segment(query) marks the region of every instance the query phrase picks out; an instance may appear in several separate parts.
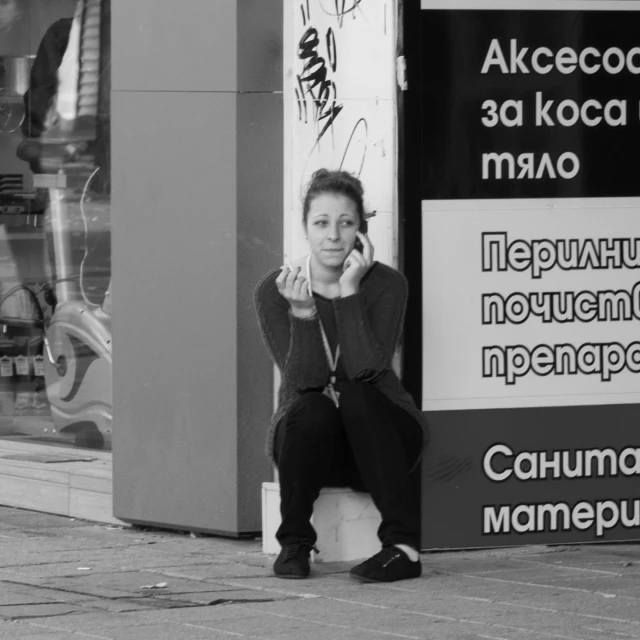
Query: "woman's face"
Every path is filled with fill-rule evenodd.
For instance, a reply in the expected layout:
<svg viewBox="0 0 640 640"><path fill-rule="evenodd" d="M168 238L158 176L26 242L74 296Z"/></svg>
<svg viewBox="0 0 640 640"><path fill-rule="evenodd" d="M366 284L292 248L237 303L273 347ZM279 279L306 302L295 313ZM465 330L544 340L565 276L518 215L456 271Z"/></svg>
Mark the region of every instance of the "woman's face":
<svg viewBox="0 0 640 640"><path fill-rule="evenodd" d="M359 214L355 203L349 198L341 194L324 193L313 199L310 205L305 228L312 256L323 266L331 268L341 267L346 258L353 249L357 237L356 233L360 225Z"/></svg>
<svg viewBox="0 0 640 640"><path fill-rule="evenodd" d="M20 15L20 8L18 4L18 0L0 0L0 29L5 29L10 28Z"/></svg>

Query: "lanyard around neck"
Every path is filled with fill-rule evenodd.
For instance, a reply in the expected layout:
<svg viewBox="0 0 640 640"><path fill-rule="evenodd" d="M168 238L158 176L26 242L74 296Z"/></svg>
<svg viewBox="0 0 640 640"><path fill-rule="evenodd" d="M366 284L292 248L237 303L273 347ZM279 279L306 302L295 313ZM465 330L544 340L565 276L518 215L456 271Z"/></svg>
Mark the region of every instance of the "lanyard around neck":
<svg viewBox="0 0 640 640"><path fill-rule="evenodd" d="M331 374L331 381L332 385L336 381L335 376L337 365L340 355L340 345L338 344L336 348L335 355L331 354L331 349L321 317L319 317L319 323L325 351ZM311 270L310 265L311 259L311 255L308 255L306 262L306 272L309 295L313 296L311 280Z"/></svg>

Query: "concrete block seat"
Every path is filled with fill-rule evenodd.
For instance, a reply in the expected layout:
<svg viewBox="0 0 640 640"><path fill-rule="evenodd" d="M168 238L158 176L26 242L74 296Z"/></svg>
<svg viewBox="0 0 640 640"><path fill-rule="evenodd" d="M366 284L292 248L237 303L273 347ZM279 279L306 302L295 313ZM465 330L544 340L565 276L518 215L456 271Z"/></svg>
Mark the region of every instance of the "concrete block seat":
<svg viewBox="0 0 640 640"><path fill-rule="evenodd" d="M369 494L354 491L348 488L327 488L322 490L315 504L311 521L318 535L316 546L320 552L311 554L314 562L327 562L360 560L371 556L380 550L380 543L376 533L382 519ZM262 516L263 554L277 554L281 549L274 535L281 523L280 508L280 487L278 482L265 482L262 486Z"/></svg>

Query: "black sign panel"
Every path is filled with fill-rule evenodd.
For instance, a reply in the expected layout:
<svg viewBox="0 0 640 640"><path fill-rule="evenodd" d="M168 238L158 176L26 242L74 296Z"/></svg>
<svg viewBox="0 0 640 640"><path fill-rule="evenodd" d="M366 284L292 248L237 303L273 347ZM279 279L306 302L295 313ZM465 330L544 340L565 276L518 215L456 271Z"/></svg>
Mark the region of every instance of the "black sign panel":
<svg viewBox="0 0 640 640"><path fill-rule="evenodd" d="M422 76L422 193L423 199L609 197L640 196L640 11L538 11L422 10L423 71Z"/></svg>
<svg viewBox="0 0 640 640"><path fill-rule="evenodd" d="M640 441L629 427L640 419L640 407L636 405L522 408L505 410L430 412L429 417L432 440L423 460L423 548L428 549L637 540L640 536Z"/></svg>

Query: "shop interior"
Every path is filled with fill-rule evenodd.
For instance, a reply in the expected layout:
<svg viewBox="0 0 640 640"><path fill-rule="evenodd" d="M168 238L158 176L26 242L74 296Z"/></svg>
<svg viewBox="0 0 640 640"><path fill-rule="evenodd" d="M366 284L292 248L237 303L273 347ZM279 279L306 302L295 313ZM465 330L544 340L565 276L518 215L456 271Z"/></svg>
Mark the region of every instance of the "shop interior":
<svg viewBox="0 0 640 640"><path fill-rule="evenodd" d="M110 0L0 0L0 441L32 442L59 447L110 451L112 430L111 249L110 194Z"/></svg>

